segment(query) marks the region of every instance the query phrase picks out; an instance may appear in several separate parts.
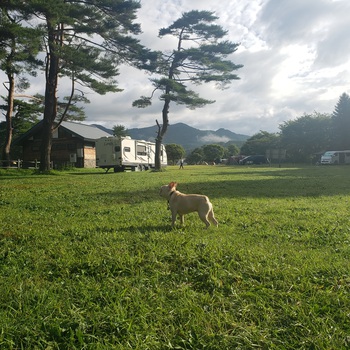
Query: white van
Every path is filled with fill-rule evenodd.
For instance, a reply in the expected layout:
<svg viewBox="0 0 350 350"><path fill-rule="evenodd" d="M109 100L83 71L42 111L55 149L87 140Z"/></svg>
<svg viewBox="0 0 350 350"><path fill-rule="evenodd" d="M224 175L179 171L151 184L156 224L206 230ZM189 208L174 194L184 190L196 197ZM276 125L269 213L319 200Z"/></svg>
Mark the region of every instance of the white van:
<svg viewBox="0 0 350 350"><path fill-rule="evenodd" d="M321 164L350 164L350 150L345 150L343 151L328 151L323 154L321 158Z"/></svg>

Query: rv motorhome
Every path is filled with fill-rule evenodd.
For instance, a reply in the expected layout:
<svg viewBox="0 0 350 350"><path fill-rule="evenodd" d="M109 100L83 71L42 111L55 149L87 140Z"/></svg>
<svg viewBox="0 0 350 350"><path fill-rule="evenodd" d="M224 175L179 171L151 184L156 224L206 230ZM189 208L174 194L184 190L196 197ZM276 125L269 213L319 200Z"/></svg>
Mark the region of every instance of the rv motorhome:
<svg viewBox="0 0 350 350"><path fill-rule="evenodd" d="M96 140L96 166L106 169L107 173L109 169L113 168L115 172L130 170L134 171L143 170L147 170L155 167L155 143L142 140L135 140L128 136L124 137L103 137ZM167 154L164 145L161 145L161 166L167 166Z"/></svg>

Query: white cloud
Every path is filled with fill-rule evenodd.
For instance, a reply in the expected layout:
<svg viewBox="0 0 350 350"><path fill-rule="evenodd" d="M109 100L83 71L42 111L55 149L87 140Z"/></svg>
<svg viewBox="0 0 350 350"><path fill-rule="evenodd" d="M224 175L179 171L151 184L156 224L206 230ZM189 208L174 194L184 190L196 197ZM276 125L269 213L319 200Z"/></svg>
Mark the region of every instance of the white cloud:
<svg viewBox="0 0 350 350"><path fill-rule="evenodd" d="M212 143L225 142L223 143L230 141L230 138L224 136L220 136L210 133L207 134L207 135L200 137L200 141L207 143Z"/></svg>

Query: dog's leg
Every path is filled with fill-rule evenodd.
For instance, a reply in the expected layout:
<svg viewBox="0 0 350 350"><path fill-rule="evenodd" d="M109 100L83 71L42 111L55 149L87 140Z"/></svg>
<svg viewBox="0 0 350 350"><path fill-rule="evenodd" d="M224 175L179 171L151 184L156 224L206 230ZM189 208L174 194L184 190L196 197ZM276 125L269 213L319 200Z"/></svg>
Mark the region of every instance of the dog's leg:
<svg viewBox="0 0 350 350"><path fill-rule="evenodd" d="M179 213L179 217L181 225L184 226L184 215L180 215Z"/></svg>
<svg viewBox="0 0 350 350"><path fill-rule="evenodd" d="M207 217L207 213L202 213L198 212L198 214L201 220L206 224L206 228L208 228L210 226L210 222L209 222Z"/></svg>
<svg viewBox="0 0 350 350"><path fill-rule="evenodd" d="M174 227L175 226L176 218L177 213L174 211L172 211L172 227Z"/></svg>
<svg viewBox="0 0 350 350"><path fill-rule="evenodd" d="M217 227L218 227L218 222L215 218L213 209L211 209L208 215L210 221Z"/></svg>

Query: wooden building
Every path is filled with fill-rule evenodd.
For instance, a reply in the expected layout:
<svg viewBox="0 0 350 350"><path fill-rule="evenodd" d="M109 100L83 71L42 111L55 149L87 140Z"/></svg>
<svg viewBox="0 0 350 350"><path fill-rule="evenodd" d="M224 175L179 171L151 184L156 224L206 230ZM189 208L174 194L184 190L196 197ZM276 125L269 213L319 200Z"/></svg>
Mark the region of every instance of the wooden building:
<svg viewBox="0 0 350 350"><path fill-rule="evenodd" d="M111 136L111 134L95 126L87 125L75 122L63 122L54 133L52 142L51 159L54 168L70 165L81 168L92 168L96 167L96 163L95 140L101 137ZM41 121L16 140L14 144L22 146L22 154L23 164L40 160L40 153L42 133L42 121Z"/></svg>

